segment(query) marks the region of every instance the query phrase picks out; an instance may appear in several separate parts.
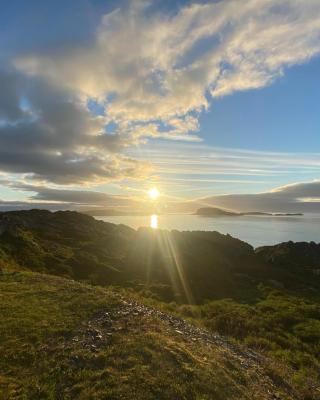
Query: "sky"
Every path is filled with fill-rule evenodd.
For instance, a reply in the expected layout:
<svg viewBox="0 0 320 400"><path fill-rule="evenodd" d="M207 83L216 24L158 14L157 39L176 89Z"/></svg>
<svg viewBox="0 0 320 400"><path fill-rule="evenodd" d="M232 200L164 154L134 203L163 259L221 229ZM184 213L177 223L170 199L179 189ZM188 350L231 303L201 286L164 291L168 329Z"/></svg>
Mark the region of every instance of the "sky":
<svg viewBox="0 0 320 400"><path fill-rule="evenodd" d="M150 188L157 186L163 203L178 204L195 202L241 210L310 212L320 212L320 0L250 0L215 0L207 1L141 0L121 1L101 0L11 1L3 0L0 17L0 208L33 206L94 207L136 207L144 201Z"/></svg>

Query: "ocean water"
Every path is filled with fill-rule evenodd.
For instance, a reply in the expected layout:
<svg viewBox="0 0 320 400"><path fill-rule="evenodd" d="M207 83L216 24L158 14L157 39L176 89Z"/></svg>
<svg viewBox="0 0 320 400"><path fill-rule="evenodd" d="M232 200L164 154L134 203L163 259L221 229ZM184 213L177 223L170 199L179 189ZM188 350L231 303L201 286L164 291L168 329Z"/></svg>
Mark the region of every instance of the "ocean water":
<svg viewBox="0 0 320 400"><path fill-rule="evenodd" d="M219 217L213 218L194 215L178 214L171 214L167 215L139 216L116 216L96 217L97 219L118 224L124 224L136 229L140 227L151 227L155 229L161 229L185 231L201 230L210 231L217 231L224 234L229 234L246 242L255 247L266 245L270 245L290 240L295 241L309 241L320 242L320 215L309 215L289 217L281 216L274 217L268 216L250 216L228 217Z"/></svg>

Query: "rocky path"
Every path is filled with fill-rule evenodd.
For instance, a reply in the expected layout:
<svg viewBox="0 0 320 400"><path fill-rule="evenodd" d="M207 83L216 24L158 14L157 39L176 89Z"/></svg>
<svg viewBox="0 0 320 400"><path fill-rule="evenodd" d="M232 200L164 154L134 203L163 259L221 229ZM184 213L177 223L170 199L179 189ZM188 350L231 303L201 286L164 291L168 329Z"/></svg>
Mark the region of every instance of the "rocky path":
<svg viewBox="0 0 320 400"><path fill-rule="evenodd" d="M106 346L112 342L114 335L121 333L123 334L130 333L132 328L142 330L146 319L156 318L162 321L168 334L189 342L194 345L198 344L209 346L214 346L216 350L222 353L230 359L240 365L247 372L249 377L252 377L252 381L258 381L264 388L264 392L268 394L267 400L286 399L298 399L298 397L289 385L278 376L271 376L266 373L266 366L269 362L263 356L247 348L233 344L226 338L218 334L214 334L204 329L197 327L178 317L141 304L133 300L127 300L121 299L120 304L110 311L105 311L101 312L81 327L76 335L72 340L73 343L94 352L98 352L100 348ZM287 396L283 397L277 393L280 385L282 392L286 392ZM77 359L73 361L77 364Z"/></svg>

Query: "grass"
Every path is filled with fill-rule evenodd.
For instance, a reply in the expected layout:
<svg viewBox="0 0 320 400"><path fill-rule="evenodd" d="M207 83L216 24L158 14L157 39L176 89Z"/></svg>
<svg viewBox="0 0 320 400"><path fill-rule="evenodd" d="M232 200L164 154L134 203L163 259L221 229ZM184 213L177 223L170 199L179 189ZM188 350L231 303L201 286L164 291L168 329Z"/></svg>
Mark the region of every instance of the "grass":
<svg viewBox="0 0 320 400"><path fill-rule="evenodd" d="M197 300L192 306L186 303L167 276L166 271L175 271L175 265L169 257L160 257L161 252L149 253L163 236L157 237L146 232L136 233L128 228L103 223L76 213L54 213L34 211L3 214L5 224L10 220L9 227L0 237L0 399L204 399L267 399L265 380L270 378L279 389L281 399L320 400L320 299L319 295L320 281L304 258L297 267L291 260L296 261L296 256L291 254L291 245L284 245L290 260L283 266L265 263L249 246L234 239L214 233L194 232L173 234L187 279ZM143 303L190 320L193 324L224 335L234 342L251 348L269 358L261 371L250 371L225 350L188 341L174 332L170 332L164 322L153 318L128 318L129 328L123 320L120 332L114 331L102 347L93 350L84 343L73 340L85 330L101 309L116 312L121 298L134 298ZM293 397L287 394L282 382L288 382L296 393ZM303 244L302 255L313 254L307 245Z"/></svg>
<svg viewBox="0 0 320 400"><path fill-rule="evenodd" d="M26 386L34 388L41 388L42 371L51 370L51 360L46 357L44 345L49 343L52 348L58 345L61 338L68 337L80 323L101 308L109 307L117 301L108 290L90 287L70 280L66 280L58 277L49 277L31 273L9 273L1 276L0 283L0 346L1 350L0 367L0 387L4 392L4 398L33 398L22 395L21 387Z"/></svg>
<svg viewBox="0 0 320 400"><path fill-rule="evenodd" d="M57 277L27 272L7 272L0 277L1 306L0 333L0 398L4 400L19 399L81 399L157 399L161 400L184 399L208 400L241 399L268 399L266 391L261 384L264 375L245 368L226 351L216 347L184 339L178 333L170 331L167 325L154 317L135 318L129 315L126 324L116 330L107 343L92 351L80 341L72 340L92 325L94 316L102 310L116 313L120 298L119 292L113 288L108 289L92 286ZM280 390L283 399L292 399L285 392Z"/></svg>
<svg viewBox="0 0 320 400"><path fill-rule="evenodd" d="M261 284L258 289L260 294L254 301L242 302L232 299L211 300L201 305L179 305L162 303L162 308L168 312L172 312L214 332L227 336L236 343L242 344L264 355L273 360L278 373L285 378L290 370L290 382L300 393L303 399L320 399L320 301L314 297L312 299L285 290L279 291ZM154 300L142 300L152 304L157 304Z"/></svg>

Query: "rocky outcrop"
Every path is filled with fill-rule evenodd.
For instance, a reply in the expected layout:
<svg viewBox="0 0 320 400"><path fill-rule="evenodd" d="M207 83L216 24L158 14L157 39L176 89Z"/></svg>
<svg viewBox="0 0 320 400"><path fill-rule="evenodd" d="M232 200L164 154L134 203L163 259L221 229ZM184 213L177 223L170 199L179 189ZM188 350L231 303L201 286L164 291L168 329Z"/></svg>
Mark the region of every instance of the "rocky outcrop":
<svg viewBox="0 0 320 400"><path fill-rule="evenodd" d="M299 242L295 243L291 241L272 246L268 246L260 247L255 250L256 254L263 258L266 261L275 265L281 266L305 268L310 269L310 268L315 269L320 268L320 242L318 245L314 242Z"/></svg>

